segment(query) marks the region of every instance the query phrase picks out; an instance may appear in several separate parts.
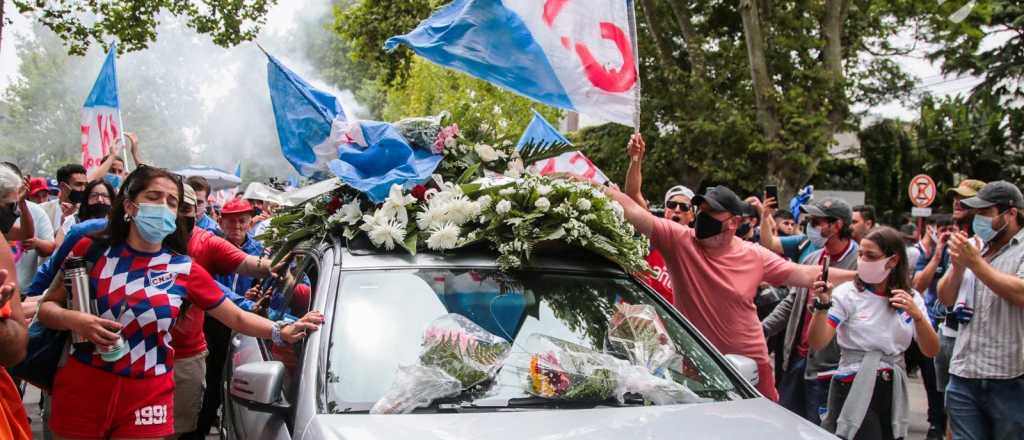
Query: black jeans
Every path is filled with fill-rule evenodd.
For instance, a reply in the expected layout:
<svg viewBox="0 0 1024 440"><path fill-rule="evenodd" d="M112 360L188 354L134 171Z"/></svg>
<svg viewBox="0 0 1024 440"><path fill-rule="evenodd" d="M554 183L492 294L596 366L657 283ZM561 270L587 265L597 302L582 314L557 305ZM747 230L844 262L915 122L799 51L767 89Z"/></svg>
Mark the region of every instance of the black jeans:
<svg viewBox="0 0 1024 440"><path fill-rule="evenodd" d="M890 374L879 373L870 404L859 429L854 438L849 440L894 440L892 426L892 412L893 384ZM832 391L828 403L828 416L825 426L834 427L853 384L834 380L831 385Z"/></svg>
<svg viewBox="0 0 1024 440"><path fill-rule="evenodd" d="M217 418L217 413L222 403L223 381L223 374L230 342L231 330L212 317L207 316L204 323L204 331L207 342L209 354L206 360L207 364L206 375L206 387L203 399L202 408L199 415L196 431L182 435L181 440L204 440Z"/></svg>

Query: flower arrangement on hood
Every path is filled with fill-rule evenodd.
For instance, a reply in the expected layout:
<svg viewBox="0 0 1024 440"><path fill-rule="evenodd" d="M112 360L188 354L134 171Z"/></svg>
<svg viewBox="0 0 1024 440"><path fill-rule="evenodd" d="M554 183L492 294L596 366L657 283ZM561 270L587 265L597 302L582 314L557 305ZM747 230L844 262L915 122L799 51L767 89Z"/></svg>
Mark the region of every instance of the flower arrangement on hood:
<svg viewBox="0 0 1024 440"><path fill-rule="evenodd" d="M383 203L375 205L357 191L345 186L279 213L271 219L270 226L260 238L275 245L275 260L279 260L300 241L325 238L328 234L338 234L350 240L363 233L373 246L387 250L402 248L413 254L422 250L441 252L484 243L499 253L498 262L503 270L512 270L527 264L536 246L544 241L560 241L592 251L635 273L650 271L645 259L649 245L624 218L622 207L586 182L553 179L526 173L525 164L562 154L573 147L564 145L528 145L518 150L509 141L493 145L463 143L456 125L429 128L421 118L413 125L420 143L426 143L430 135L436 138L426 146L440 151L444 158L431 180L405 186L394 185Z"/></svg>

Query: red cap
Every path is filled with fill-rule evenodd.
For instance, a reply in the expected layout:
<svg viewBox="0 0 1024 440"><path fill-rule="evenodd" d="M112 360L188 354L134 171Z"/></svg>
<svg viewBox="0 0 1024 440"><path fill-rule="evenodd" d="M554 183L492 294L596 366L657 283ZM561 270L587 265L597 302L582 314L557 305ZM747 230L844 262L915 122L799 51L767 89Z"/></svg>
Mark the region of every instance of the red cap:
<svg viewBox="0 0 1024 440"><path fill-rule="evenodd" d="M243 199L232 199L223 206L221 210L221 214L224 215L238 214L247 213L252 214L255 210L248 201Z"/></svg>
<svg viewBox="0 0 1024 440"><path fill-rule="evenodd" d="M41 191L48 191L49 189L48 183L46 179L40 177L36 177L29 180L29 195L34 195Z"/></svg>

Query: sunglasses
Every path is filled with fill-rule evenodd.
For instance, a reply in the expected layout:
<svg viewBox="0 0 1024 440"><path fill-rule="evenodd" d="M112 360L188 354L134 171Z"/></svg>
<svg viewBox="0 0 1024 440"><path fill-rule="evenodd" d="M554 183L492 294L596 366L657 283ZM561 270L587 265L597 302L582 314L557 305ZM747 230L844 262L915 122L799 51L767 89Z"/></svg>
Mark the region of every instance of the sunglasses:
<svg viewBox="0 0 1024 440"><path fill-rule="evenodd" d="M667 209L671 209L675 210L677 209L683 212L688 212L692 206L690 204L683 202L668 201L665 205Z"/></svg>

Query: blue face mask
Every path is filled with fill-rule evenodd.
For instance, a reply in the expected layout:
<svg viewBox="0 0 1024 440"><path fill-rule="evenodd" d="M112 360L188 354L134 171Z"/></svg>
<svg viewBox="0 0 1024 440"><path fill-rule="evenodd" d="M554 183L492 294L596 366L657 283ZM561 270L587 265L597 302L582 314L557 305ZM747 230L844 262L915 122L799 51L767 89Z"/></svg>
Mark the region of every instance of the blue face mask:
<svg viewBox="0 0 1024 440"><path fill-rule="evenodd" d="M829 238L822 235L820 229L809 224L807 228L807 236L810 242L819 248L824 248Z"/></svg>
<svg viewBox="0 0 1024 440"><path fill-rule="evenodd" d="M120 188L121 182L121 177L117 175L111 174L106 174L103 179L109 184L116 190Z"/></svg>
<svg viewBox="0 0 1024 440"><path fill-rule="evenodd" d="M992 241L1005 227L1001 228L998 230L994 230L993 223L994 218L987 217L980 215L975 215L972 224L973 232L986 243Z"/></svg>
<svg viewBox="0 0 1024 440"><path fill-rule="evenodd" d="M176 213L166 206L162 204L139 204L137 213L134 218L134 221L142 239L149 243L157 244L162 242L165 238L176 230Z"/></svg>

